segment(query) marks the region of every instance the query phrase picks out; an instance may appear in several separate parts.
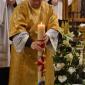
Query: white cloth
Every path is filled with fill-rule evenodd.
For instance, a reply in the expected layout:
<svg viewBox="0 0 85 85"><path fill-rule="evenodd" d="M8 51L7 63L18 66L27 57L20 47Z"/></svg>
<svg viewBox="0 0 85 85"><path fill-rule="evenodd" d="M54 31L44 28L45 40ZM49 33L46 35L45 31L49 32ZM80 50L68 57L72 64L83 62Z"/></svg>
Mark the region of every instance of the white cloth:
<svg viewBox="0 0 85 85"><path fill-rule="evenodd" d="M73 0L68 0L68 6L72 4Z"/></svg>
<svg viewBox="0 0 85 85"><path fill-rule="evenodd" d="M62 20L62 9L63 7L62 0L58 0L58 2L56 6L54 6L54 11L55 13L58 17L58 19Z"/></svg>
<svg viewBox="0 0 85 85"><path fill-rule="evenodd" d="M27 41L29 37L29 34L26 32L21 32L20 34L16 35L13 39L13 44L16 50L16 52L21 52L24 48ZM49 37L54 50L56 52L58 41L58 32L52 29L48 30L46 33Z"/></svg>
<svg viewBox="0 0 85 85"><path fill-rule="evenodd" d="M55 13L58 17L58 19L62 20L62 15L63 17L62 13L63 15L63 2L62 4L63 1L62 0L58 0L57 5L53 7L55 8L53 8ZM71 5L73 0L68 0L68 6Z"/></svg>
<svg viewBox="0 0 85 85"><path fill-rule="evenodd" d="M16 50L16 52L21 52L24 48L27 41L29 37L29 34L26 32L21 32L20 34L16 35L13 39L13 43Z"/></svg>
<svg viewBox="0 0 85 85"><path fill-rule="evenodd" d="M10 65L10 46L8 36L9 32L8 34L9 30L9 19L13 10L13 7L11 6L7 6L6 0L0 0L0 67L9 67ZM16 0L16 2L19 2L16 4L19 4L21 0Z"/></svg>
<svg viewBox="0 0 85 85"><path fill-rule="evenodd" d="M54 50L56 53L58 41L58 32L53 29L51 29L46 32L46 33L49 37Z"/></svg>
<svg viewBox="0 0 85 85"><path fill-rule="evenodd" d="M3 18L5 6L6 2L5 4L5 0L0 0L0 24L2 24L3 20Z"/></svg>
<svg viewBox="0 0 85 85"><path fill-rule="evenodd" d="M0 67L8 67L9 65L8 54L9 56L8 49L8 16L7 9L6 0L0 0L0 43L1 41L0 48Z"/></svg>

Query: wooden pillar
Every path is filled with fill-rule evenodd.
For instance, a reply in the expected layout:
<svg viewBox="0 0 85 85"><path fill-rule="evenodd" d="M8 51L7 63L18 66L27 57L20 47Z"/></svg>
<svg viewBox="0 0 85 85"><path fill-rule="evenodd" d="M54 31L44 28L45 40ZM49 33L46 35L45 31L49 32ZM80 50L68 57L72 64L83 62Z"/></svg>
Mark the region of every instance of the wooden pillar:
<svg viewBox="0 0 85 85"><path fill-rule="evenodd" d="M68 0L62 0L63 4L63 10L61 11L63 11L62 15L64 20L68 20Z"/></svg>
<svg viewBox="0 0 85 85"><path fill-rule="evenodd" d="M72 7L72 12L74 12L74 16L75 18L79 18L80 16L80 12L79 14L80 10L80 5L81 3L80 2L82 1L78 0L73 0Z"/></svg>

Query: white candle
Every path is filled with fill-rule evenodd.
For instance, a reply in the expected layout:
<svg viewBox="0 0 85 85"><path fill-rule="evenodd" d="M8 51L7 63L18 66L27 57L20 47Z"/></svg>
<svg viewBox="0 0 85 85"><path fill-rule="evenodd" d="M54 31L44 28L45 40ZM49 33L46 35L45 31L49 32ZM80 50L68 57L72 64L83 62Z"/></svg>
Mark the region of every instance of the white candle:
<svg viewBox="0 0 85 85"><path fill-rule="evenodd" d="M45 36L45 25L41 23L39 24L38 25L38 30L37 39L42 41L43 39L44 34ZM38 57L41 56L42 56L42 51L38 51Z"/></svg>
<svg viewBox="0 0 85 85"><path fill-rule="evenodd" d="M37 38L39 41L40 39L42 43L43 37L45 34L45 25L41 23L39 24L38 23L38 28L37 32L38 30ZM42 67L40 66L39 65L38 70L38 82L43 80L42 73L39 69L40 68ZM38 51L38 59L39 59L43 56L42 52L43 53L42 51Z"/></svg>
<svg viewBox="0 0 85 85"><path fill-rule="evenodd" d="M45 25L41 23L39 24L38 25L38 40L42 40L44 35L45 35Z"/></svg>

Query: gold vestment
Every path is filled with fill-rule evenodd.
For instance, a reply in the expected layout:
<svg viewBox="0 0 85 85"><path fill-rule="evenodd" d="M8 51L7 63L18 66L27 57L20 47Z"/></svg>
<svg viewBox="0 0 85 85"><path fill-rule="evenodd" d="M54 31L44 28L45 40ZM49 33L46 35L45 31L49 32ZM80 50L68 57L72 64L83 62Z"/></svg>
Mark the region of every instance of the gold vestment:
<svg viewBox="0 0 85 85"><path fill-rule="evenodd" d="M46 32L51 28L57 30L58 26L57 18L54 14L52 8L53 7L49 5L44 1L42 1L41 5L38 10L37 8L36 10L30 6L29 2L27 1L23 1L21 4L16 7L11 18L10 23L10 37L22 32L28 32L33 40L36 40L37 38L37 25L42 22L43 23L45 24L46 28ZM13 45L12 44L11 53L11 61L10 72L9 85L37 85L37 81L38 77L37 72L38 74L37 69L37 65L35 63L37 60L37 51L34 50L28 47L25 47L22 52L19 53L17 52L16 51ZM46 81L46 85L54 85L54 74L53 63L52 54L53 54L51 50L52 49L46 49L45 56L46 54L46 61L45 66L46 70L45 77Z"/></svg>

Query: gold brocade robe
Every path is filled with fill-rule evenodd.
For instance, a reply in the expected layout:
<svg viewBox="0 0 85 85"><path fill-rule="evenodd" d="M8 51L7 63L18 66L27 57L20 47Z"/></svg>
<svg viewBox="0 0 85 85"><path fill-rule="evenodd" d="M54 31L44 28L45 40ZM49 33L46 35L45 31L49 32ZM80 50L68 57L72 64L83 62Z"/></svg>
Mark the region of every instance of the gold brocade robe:
<svg viewBox="0 0 85 85"><path fill-rule="evenodd" d="M40 22L44 23L46 27L46 31L47 31L51 28L55 29L56 31L58 27L57 17L54 14L52 8L52 6L48 5L46 2L42 1L40 8L35 10L36 9L34 9L30 6L29 1L23 1L20 5L16 7L11 18L10 25L10 37L22 32L28 32L32 39L35 40L37 39L37 24L41 23ZM38 77L37 66L35 63L37 60L37 51L30 49L32 48L26 47L24 48L22 52L19 53L17 52L16 51L13 45L12 44L11 55L11 61L10 72L9 85L37 85L38 78L37 75ZM52 53L51 49L46 49L45 56L46 54L46 62L45 66L46 70L45 77L46 81L46 85L54 85L54 73L53 64Z"/></svg>

